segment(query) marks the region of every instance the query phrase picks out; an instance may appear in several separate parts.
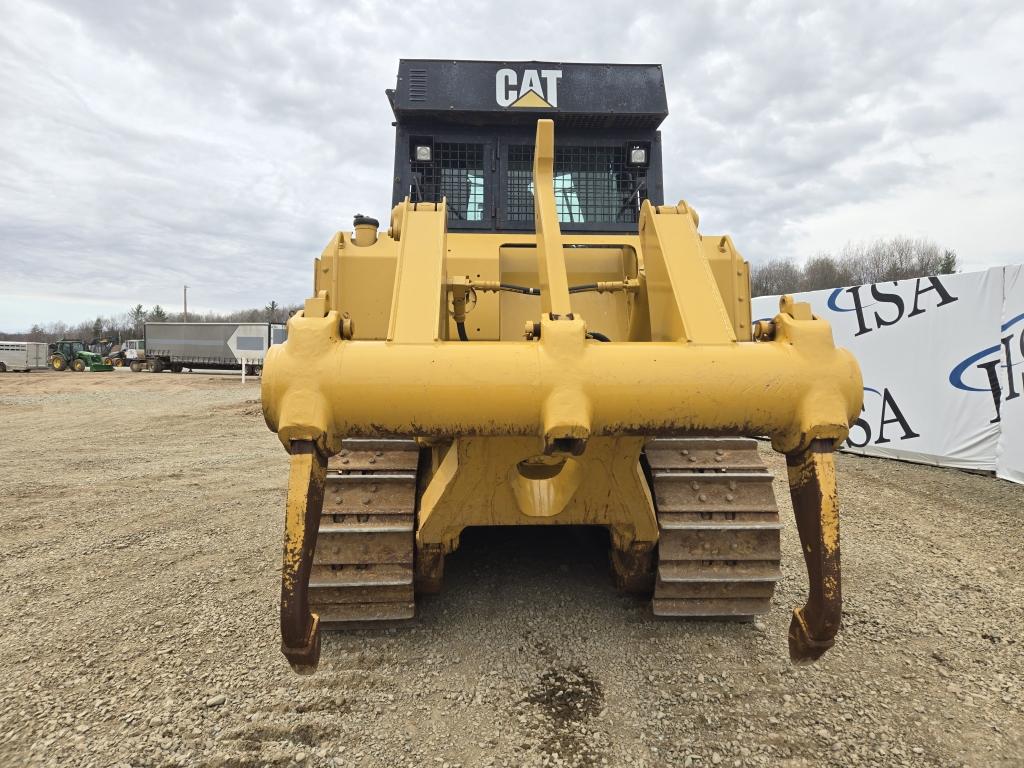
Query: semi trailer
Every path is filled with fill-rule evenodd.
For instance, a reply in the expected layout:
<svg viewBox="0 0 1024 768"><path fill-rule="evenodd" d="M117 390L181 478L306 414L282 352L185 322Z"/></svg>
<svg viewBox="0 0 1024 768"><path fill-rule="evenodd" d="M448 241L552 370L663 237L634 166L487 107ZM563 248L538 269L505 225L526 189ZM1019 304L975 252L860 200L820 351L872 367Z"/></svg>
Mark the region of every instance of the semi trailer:
<svg viewBox="0 0 1024 768"><path fill-rule="evenodd" d="M137 356L129 364L133 371L149 370L157 373L167 370L178 373L185 369L228 370L241 370L243 364L248 373L257 375L261 372L265 354L271 345L282 342L287 335L284 324L268 323L147 322L141 350L135 350Z"/></svg>

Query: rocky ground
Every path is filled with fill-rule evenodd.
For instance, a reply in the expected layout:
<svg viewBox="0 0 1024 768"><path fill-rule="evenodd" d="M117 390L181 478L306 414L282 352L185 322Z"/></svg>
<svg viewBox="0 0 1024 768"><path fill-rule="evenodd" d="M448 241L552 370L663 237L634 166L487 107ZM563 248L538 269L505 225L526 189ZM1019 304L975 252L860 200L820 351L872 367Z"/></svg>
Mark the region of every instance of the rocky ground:
<svg viewBox="0 0 1024 768"><path fill-rule="evenodd" d="M240 383L236 376L104 373L0 374L0 765L58 766L617 766L1024 765L1024 487L955 471L845 456L839 460L844 566L845 622L837 647L814 667L789 664L785 638L790 608L799 603L806 583L785 485L776 481L784 530L784 575L770 615L755 623L682 623L653 619L644 603L616 594L607 575L603 535L585 530L469 531L459 552L449 559L445 592L422 602L419 620L407 629L329 635L316 676L297 678L278 652L277 602L286 454L261 419L258 382ZM779 479L785 463L766 450L765 457Z"/></svg>

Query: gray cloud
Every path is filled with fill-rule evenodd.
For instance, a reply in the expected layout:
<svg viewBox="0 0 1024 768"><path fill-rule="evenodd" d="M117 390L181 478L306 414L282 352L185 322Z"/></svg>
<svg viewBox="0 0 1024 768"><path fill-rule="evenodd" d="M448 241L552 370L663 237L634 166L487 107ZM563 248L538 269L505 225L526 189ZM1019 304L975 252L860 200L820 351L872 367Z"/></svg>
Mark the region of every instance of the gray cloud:
<svg viewBox="0 0 1024 768"><path fill-rule="evenodd" d="M421 3L159 2L69 0L50 4L1 2L5 24L0 33L0 265L0 329L20 328L38 319L78 319L27 295L91 296L174 305L186 281L198 306L229 308L300 300L308 293L309 265L331 233L358 211L387 217L393 140L384 88L392 86L399 57L652 61L664 63L672 115L664 126L667 193L695 203L707 231L730 231L747 257L757 260L781 252L807 256L799 240L811 217L873 201L904 196L951 173L949 158L933 142L957 142L959 154L985 156L986 147L969 144L972 127L992 123L1021 133L1022 96L1011 87L1024 73L1004 42L1022 28L1017 3L948 2L926 6L861 3L696 3L656 12L615 3L522 3L514 7ZM1006 174L980 163L963 185L977 189L1006 183ZM991 258L1009 250L1020 234L1009 230Z"/></svg>

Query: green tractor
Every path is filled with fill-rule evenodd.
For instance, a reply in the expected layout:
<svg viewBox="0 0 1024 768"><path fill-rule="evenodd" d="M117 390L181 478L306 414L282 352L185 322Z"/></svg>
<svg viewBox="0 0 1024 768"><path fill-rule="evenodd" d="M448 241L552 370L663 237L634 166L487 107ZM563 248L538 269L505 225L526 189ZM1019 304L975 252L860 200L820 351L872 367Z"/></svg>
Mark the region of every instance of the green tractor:
<svg viewBox="0 0 1024 768"><path fill-rule="evenodd" d="M70 340L62 339L49 345L49 364L56 371L70 370L81 372L87 370L94 371L113 371L113 365L104 364L102 356L88 350L84 342L80 340Z"/></svg>

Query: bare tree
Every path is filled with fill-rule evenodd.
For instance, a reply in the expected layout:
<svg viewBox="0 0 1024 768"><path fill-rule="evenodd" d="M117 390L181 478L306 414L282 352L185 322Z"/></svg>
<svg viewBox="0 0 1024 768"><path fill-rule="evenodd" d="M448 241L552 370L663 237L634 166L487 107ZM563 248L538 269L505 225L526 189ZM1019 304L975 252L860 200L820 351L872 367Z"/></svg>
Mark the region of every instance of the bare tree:
<svg viewBox="0 0 1024 768"><path fill-rule="evenodd" d="M849 243L835 256L829 253L820 253L813 256L801 267L789 258L775 258L751 267L751 288L754 296L823 289L906 279L938 274L951 274L958 270L959 265L956 251L942 248L928 239L899 236L867 243Z"/></svg>
<svg viewBox="0 0 1024 768"><path fill-rule="evenodd" d="M822 253L810 258L804 265L802 271L801 290L816 290L850 285L853 278L853 272L846 261L834 259L830 254Z"/></svg>
<svg viewBox="0 0 1024 768"><path fill-rule="evenodd" d="M796 290L795 286L799 285L802 279L800 268L790 258L774 258L759 264L753 265L751 271L751 288L754 296L767 295L775 295Z"/></svg>

